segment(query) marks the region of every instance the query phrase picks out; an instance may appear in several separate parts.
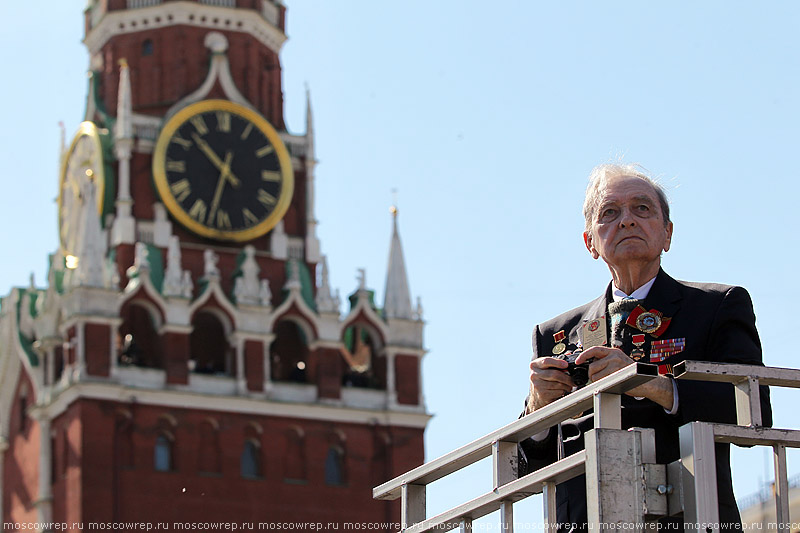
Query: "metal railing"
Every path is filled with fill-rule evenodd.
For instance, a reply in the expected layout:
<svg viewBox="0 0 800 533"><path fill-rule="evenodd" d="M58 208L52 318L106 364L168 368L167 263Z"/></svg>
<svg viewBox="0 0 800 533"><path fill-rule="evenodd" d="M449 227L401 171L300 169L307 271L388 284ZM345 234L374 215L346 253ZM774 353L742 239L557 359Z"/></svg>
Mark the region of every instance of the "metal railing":
<svg viewBox="0 0 800 533"><path fill-rule="evenodd" d="M499 509L502 531L513 531L513 503L537 493L544 493L544 521L546 525L555 525L555 485L586 472L588 521L598 531L606 524L628 524L624 529L643 530L648 522L660 517L682 515L687 530L718 531L719 525L714 444L718 442L772 446L775 460L777 531L788 531L788 488L785 451L787 447L800 447L800 431L762 427L759 385L800 388L800 370L746 365L686 361L675 366L675 376L679 379L728 382L734 384L738 424L693 422L680 427L680 460L667 465L655 464L655 430L649 429L621 430L621 394L657 377L656 366L635 363L435 460L431 461L375 488L372 497L387 500L401 498L401 522L403 531L419 533L460 527L463 531L470 530L473 521ZM518 478L517 443L585 411L590 408L594 410L594 429L585 434L585 450ZM492 460L492 490L430 518L426 514L426 485L490 456Z"/></svg>

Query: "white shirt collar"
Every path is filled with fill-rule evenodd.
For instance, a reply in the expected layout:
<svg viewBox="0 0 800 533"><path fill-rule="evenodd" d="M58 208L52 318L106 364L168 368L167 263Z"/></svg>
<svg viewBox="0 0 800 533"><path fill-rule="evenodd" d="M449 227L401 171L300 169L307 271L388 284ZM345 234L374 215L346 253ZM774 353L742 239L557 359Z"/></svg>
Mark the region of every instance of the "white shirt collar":
<svg viewBox="0 0 800 533"><path fill-rule="evenodd" d="M630 295L628 295L615 286L613 287L612 296L613 301L619 301L625 298L640 299L642 300L646 298L655 281L656 277L653 278L637 289Z"/></svg>

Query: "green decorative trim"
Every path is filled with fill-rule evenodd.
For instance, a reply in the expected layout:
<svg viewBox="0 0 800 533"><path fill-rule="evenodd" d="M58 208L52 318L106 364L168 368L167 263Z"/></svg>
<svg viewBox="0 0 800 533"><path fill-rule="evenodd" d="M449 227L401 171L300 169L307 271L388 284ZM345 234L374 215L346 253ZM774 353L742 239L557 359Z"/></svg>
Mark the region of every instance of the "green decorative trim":
<svg viewBox="0 0 800 533"><path fill-rule="evenodd" d="M102 149L102 154L104 170L104 183L103 210L101 214L101 226L106 229L106 215L115 213L116 187L116 179L113 162L117 160L114 153L114 143L113 138L107 129L98 129L99 136Z"/></svg>
<svg viewBox="0 0 800 533"><path fill-rule="evenodd" d="M157 247L151 244L146 244L148 251L148 260L150 267L150 279L153 285L160 294L162 291L164 275L163 260L161 250Z"/></svg>
<svg viewBox="0 0 800 533"><path fill-rule="evenodd" d="M24 294L29 293L31 297L31 309L33 309L35 304L36 298L39 295L34 292L21 288L19 290L20 297L17 302L16 308L17 332L20 344L26 354L31 365L35 367L39 365L39 358L34 349L33 348L33 341L24 336L19 328L19 324L21 315L21 307Z"/></svg>
<svg viewBox="0 0 800 533"><path fill-rule="evenodd" d="M231 302L235 305L237 304L237 301L235 293L236 279L242 276L243 274L241 267L246 258L246 255L243 248L237 256L236 261L236 265L231 277L232 281L231 290L229 297Z"/></svg>
<svg viewBox="0 0 800 533"><path fill-rule="evenodd" d="M285 262L285 271L287 280L291 278L291 266L293 262L298 264L298 268L301 286L301 296L308 307L316 312L316 304L314 300L313 287L310 272L305 262L294 259L291 259ZM288 298L289 290L284 288L282 291L282 302Z"/></svg>

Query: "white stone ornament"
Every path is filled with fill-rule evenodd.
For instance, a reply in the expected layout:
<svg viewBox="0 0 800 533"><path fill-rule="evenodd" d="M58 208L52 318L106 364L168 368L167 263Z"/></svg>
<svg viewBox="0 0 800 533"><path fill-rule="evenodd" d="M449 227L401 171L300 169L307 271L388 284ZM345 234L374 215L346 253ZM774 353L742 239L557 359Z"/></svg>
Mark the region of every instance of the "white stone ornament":
<svg viewBox="0 0 800 533"><path fill-rule="evenodd" d="M204 252L204 279L209 281L213 280L218 281L220 280L220 272L217 266L219 259L218 255L210 249L206 249Z"/></svg>
<svg viewBox="0 0 800 533"><path fill-rule="evenodd" d="M183 291L183 273L181 269L181 254L178 236L174 235L170 237L167 252L167 266L165 272L163 287L163 294L168 297L177 296L181 296Z"/></svg>
<svg viewBox="0 0 800 533"><path fill-rule="evenodd" d="M332 297L329 282L329 275L327 263L327 257L323 256L321 261L322 265L321 268L320 281L315 300L318 312L323 313L329 313L338 312L339 308L339 302Z"/></svg>
<svg viewBox="0 0 800 533"><path fill-rule="evenodd" d="M97 212L97 193L95 181L91 179L86 179L81 186L81 194L84 200L81 206L81 212L80 233L77 250L78 264L76 270L77 285L81 286L103 288L105 284L104 270L106 246L105 239Z"/></svg>
<svg viewBox="0 0 800 533"><path fill-rule="evenodd" d="M255 249L251 244L244 247L245 258L241 265L241 269L242 275L236 279L234 293L237 304L253 305L257 305L261 304L260 292L261 288L258 276L260 269L255 259Z"/></svg>
<svg viewBox="0 0 800 533"><path fill-rule="evenodd" d="M193 284L190 270L184 270L181 285L181 296L184 298L191 299L193 295Z"/></svg>
<svg viewBox="0 0 800 533"><path fill-rule="evenodd" d="M270 289L269 282L267 279L262 279L260 283L259 297L261 305L265 307L270 307L271 303L272 293Z"/></svg>
<svg viewBox="0 0 800 533"><path fill-rule="evenodd" d="M284 288L290 290L302 290L302 285L300 279L299 265L297 260L290 260L289 276L285 285Z"/></svg>

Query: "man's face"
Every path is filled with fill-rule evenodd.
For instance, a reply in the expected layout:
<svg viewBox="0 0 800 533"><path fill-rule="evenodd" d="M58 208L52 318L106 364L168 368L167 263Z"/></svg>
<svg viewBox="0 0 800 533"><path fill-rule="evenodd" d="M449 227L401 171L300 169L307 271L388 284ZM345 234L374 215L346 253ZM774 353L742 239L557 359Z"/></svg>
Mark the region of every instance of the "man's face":
<svg viewBox="0 0 800 533"><path fill-rule="evenodd" d="M596 260L599 256L611 267L624 268L638 263L646 265L655 262L660 264L660 252L669 250L673 226L671 222L665 226L658 197L652 186L642 179L632 176L621 176L610 179L601 190L599 196L599 202L590 231L584 233L584 240L587 248Z"/></svg>

